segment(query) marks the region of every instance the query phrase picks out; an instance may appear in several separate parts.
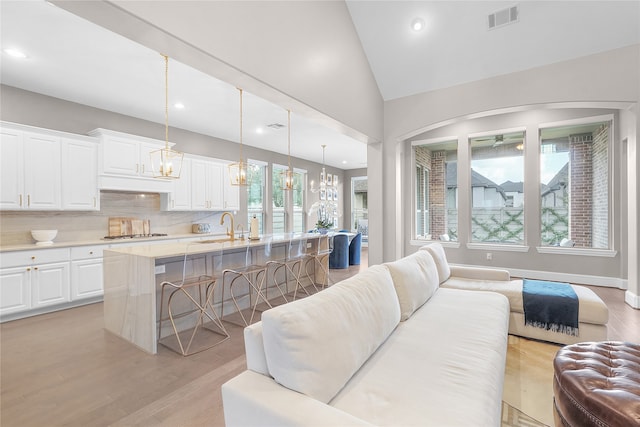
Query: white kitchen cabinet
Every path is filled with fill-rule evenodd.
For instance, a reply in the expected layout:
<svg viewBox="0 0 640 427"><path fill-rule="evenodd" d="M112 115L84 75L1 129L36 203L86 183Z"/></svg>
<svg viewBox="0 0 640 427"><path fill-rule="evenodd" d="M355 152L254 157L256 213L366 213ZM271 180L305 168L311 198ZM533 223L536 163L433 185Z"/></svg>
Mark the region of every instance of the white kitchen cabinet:
<svg viewBox="0 0 640 427"><path fill-rule="evenodd" d="M0 269L0 315L15 313L26 311L31 308L31 285L30 281L31 271L31 267L17 267L13 268Z"/></svg>
<svg viewBox="0 0 640 427"><path fill-rule="evenodd" d="M33 266L31 272L32 309L70 301L69 262L61 262L61 263L37 265Z"/></svg>
<svg viewBox="0 0 640 427"><path fill-rule="evenodd" d="M75 301L88 298L101 296L103 293L103 251L109 245L99 245L95 246L84 246L71 248L71 300Z"/></svg>
<svg viewBox="0 0 640 427"><path fill-rule="evenodd" d="M223 177L224 199L224 206L223 206L225 210L231 210L235 211L240 209L240 201L239 192L241 187L231 185L228 164L223 164Z"/></svg>
<svg viewBox="0 0 640 427"><path fill-rule="evenodd" d="M98 185L98 169L97 165L98 153L98 146L96 142L77 139L62 138L62 209L67 210L92 211L98 211L100 208L100 201Z"/></svg>
<svg viewBox="0 0 640 427"><path fill-rule="evenodd" d="M65 303L70 300L69 272L69 256L70 252L68 248L58 248L27 251L3 252L0 262L0 316L32 310L47 306Z"/></svg>
<svg viewBox="0 0 640 427"><path fill-rule="evenodd" d="M104 137L102 145L102 172L105 174L121 175L135 177L152 177L152 170L149 152L162 147L143 143L135 139L130 139L123 137L108 135Z"/></svg>
<svg viewBox="0 0 640 427"><path fill-rule="evenodd" d="M161 202L163 210L174 211L188 211L192 210L191 168L191 159L185 158L182 165L181 175L179 179L174 179L172 182L173 185L171 193L161 194Z"/></svg>
<svg viewBox="0 0 640 427"><path fill-rule="evenodd" d="M51 135L25 131L3 127L1 132L0 151L0 171L2 199L0 205L0 209L11 210L61 210L61 151L60 138Z"/></svg>
<svg viewBox="0 0 640 427"><path fill-rule="evenodd" d="M205 210L218 211L223 210L224 202L224 193L222 180L223 178L223 166L221 163L198 159L193 159L191 163L191 200L192 210Z"/></svg>

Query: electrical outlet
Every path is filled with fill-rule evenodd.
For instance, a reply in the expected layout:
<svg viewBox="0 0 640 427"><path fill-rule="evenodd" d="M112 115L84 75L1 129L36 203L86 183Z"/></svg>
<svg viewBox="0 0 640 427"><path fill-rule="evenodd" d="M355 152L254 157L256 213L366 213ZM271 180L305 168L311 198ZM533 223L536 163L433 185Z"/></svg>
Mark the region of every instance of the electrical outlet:
<svg viewBox="0 0 640 427"><path fill-rule="evenodd" d="M488 260L492 260L492 253L486 253L486 259Z"/></svg>
<svg viewBox="0 0 640 427"><path fill-rule="evenodd" d="M160 274L165 273L166 269L165 265L163 264L161 265L159 265L155 266L155 274Z"/></svg>

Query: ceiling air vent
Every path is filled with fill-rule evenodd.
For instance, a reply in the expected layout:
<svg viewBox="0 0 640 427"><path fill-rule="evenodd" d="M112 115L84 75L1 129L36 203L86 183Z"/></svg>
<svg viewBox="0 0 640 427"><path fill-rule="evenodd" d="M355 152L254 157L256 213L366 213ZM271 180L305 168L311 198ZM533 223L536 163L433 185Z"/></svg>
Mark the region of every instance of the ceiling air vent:
<svg viewBox="0 0 640 427"><path fill-rule="evenodd" d="M265 125L269 128L276 130L278 130L286 126L283 124L277 123L273 123L271 124Z"/></svg>
<svg viewBox="0 0 640 427"><path fill-rule="evenodd" d="M518 22L519 14L518 6L512 6L514 7L507 8L488 15L488 28L492 29L504 26L514 22Z"/></svg>

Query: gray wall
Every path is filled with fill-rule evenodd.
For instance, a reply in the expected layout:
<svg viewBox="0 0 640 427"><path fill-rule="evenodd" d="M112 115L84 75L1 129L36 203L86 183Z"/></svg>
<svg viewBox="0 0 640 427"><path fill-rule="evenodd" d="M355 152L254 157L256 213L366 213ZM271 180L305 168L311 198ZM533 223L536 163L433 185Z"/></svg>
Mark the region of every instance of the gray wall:
<svg viewBox="0 0 640 427"><path fill-rule="evenodd" d="M285 108L291 108L298 114L306 115L364 142L381 141L383 134L383 101L345 3L341 1L307 1L301 2L279 1L213 1L209 2L159 1L54 1L55 4L102 26L226 82L240 86L250 92Z"/></svg>
<svg viewBox="0 0 640 427"><path fill-rule="evenodd" d="M39 94L4 85L0 85L0 120L84 135L95 128L103 128L161 140L164 140L164 125ZM240 146L236 143L176 128L169 128L170 140L176 143L176 148L183 152L233 161L238 159ZM287 156L285 155L245 145L243 149L245 157L270 163L287 165ZM315 179L319 177L322 165L317 163L292 157L292 167L308 170L308 179ZM238 218L246 218L246 191L241 191L241 208ZM344 184L344 171L331 167L326 167L328 172L339 176L339 180ZM307 208L318 199L318 195L307 191ZM315 215L307 219L309 225L315 224ZM340 184L339 193L344 194L342 184ZM343 207L344 203L340 200L339 207ZM267 198L271 194L268 189Z"/></svg>
<svg viewBox="0 0 640 427"><path fill-rule="evenodd" d="M482 130L475 118L500 115L510 112L539 110L548 115L561 117L565 109L586 108L608 108L626 116L626 124L617 128L616 143L619 149L622 140L627 139L629 153L628 170L629 182L638 183L636 140L640 121L637 105L639 99L640 45L628 47L534 69L386 102L385 107L385 138L382 157L369 158L369 177L381 173L383 178L383 192L379 199L374 199L375 193L370 195L370 209L383 211L383 260L393 259L412 249L405 243L410 237L410 226L402 208L411 206L411 187L401 169L406 166L407 141L422 133L453 124L460 126L456 133L470 133ZM630 185L627 192L615 200L613 213L617 228L613 231L620 254L614 259L606 258L538 254L534 251L525 254L509 253L501 254L490 264L510 268L525 267L529 270L558 271L574 274L605 276L613 279L627 277L622 267L627 265L621 258L629 258L629 266L637 263L637 251L632 240L637 241L638 237L629 225L638 219L630 214L637 211L637 193ZM474 264L487 264L483 251L468 249L462 244L459 249L447 250L453 262ZM629 290L638 295L638 281L628 270ZM620 233L629 233L629 242L625 248ZM370 250L370 260L376 262L380 254ZM502 125L500 116L489 127ZM628 216L620 208L628 202ZM616 170L615 178L620 185L620 171ZM460 200L468 200L469 195L460 193ZM622 160L618 151L618 167ZM529 124L526 120L517 126Z"/></svg>

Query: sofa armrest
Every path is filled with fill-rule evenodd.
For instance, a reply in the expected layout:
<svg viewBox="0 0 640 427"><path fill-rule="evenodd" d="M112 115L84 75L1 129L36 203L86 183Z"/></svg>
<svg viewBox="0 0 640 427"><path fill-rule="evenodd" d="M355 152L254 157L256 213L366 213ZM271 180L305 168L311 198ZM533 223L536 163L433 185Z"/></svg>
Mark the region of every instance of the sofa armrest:
<svg viewBox="0 0 640 427"><path fill-rule="evenodd" d="M226 427L243 426L324 426L329 425L352 426L372 426L372 424L312 398L279 385L271 378L255 372L247 370L222 385L222 394L225 423Z"/></svg>
<svg viewBox="0 0 640 427"><path fill-rule="evenodd" d="M477 267L457 266L450 265L451 277L459 277L468 279L481 280L506 281L511 280L509 271L504 269L484 268Z"/></svg>

